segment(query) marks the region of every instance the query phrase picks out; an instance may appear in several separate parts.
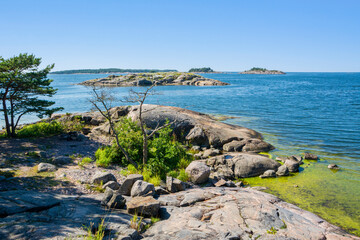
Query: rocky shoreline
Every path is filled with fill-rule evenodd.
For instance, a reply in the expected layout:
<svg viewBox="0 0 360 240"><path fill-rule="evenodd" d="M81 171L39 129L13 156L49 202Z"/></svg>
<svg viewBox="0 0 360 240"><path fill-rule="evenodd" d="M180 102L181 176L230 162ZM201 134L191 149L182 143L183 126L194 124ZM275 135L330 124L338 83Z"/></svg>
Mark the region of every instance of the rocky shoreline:
<svg viewBox="0 0 360 240"><path fill-rule="evenodd" d="M203 77L197 74L190 73L174 72L159 72L157 73L133 73L125 75L111 75L107 77L89 80L80 83L80 85L91 86L100 86L123 87L146 86L157 85L155 86L178 85L183 85L206 86L217 86L230 85L227 83L212 79Z"/></svg>
<svg viewBox="0 0 360 240"><path fill-rule="evenodd" d="M83 239L88 233L88 228L94 232L103 226L105 230L105 239L121 239L125 240L144 239L312 239L360 239L327 222L316 215L285 202L274 196L246 186L236 179L256 176L265 177L281 177L297 171L302 162L302 156L291 156L275 160L258 153L271 151L275 147L264 141L260 133L250 129L217 121L208 115L176 107L153 105L144 105L143 119L150 129L163 124L168 120L174 122L172 126L178 139L191 144L196 159L185 169L190 178L187 183L168 176L158 187L145 181L141 174L122 175L120 167L102 168L92 163L80 165L82 156L93 156L95 150L102 144L109 144L109 125L98 112L54 115L48 120L66 121L80 118L87 126L82 132L73 133L41 139L13 139L0 142L0 172L8 174L0 180L0 239ZM138 119L139 111L138 106L124 106L111 109L111 114L116 121L125 116L134 120ZM317 161L318 156L306 153L303 158ZM75 152L79 155L68 156ZM134 219L135 212L139 218Z"/></svg>
<svg viewBox="0 0 360 240"><path fill-rule="evenodd" d="M247 71L241 72L238 74L256 74L273 75L283 75L287 73L277 70L249 70Z"/></svg>

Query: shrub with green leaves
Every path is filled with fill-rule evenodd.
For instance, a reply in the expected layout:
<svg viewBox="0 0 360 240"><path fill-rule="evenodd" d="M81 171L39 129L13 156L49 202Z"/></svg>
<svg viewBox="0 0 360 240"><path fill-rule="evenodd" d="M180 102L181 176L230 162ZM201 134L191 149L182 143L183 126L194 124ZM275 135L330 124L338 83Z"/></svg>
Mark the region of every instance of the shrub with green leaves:
<svg viewBox="0 0 360 240"><path fill-rule="evenodd" d="M61 124L56 121L53 121L49 123L45 122L41 122L27 125L22 128L17 132L17 136L21 138L34 137L42 137L55 135L60 134L64 132L64 129Z"/></svg>
<svg viewBox="0 0 360 240"><path fill-rule="evenodd" d="M185 149L175 138L172 134L172 130L170 126L168 126L158 131L156 136L149 140L148 145L148 161L146 166L142 166L142 152L143 142L141 130L137 123L128 118L123 118L118 123L116 128L119 133L119 143L129 154L132 159L139 165L142 170L136 173L144 174L143 176L156 185L160 183L160 180L165 178L167 173L173 170L186 168L191 161L192 156L188 155ZM95 155L97 165L105 167L115 163L121 164L123 166L128 164L122 152L118 149L115 143L111 146L103 147L98 149ZM126 171L122 171L127 174L130 170Z"/></svg>

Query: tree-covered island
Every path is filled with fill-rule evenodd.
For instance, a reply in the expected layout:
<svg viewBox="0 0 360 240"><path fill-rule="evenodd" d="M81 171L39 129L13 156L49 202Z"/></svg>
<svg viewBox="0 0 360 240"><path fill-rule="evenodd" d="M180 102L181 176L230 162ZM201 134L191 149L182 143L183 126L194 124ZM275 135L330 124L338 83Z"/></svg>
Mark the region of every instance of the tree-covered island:
<svg viewBox="0 0 360 240"><path fill-rule="evenodd" d="M284 74L286 73L278 70L269 70L265 68L254 67L249 70L245 70L247 71L240 72L240 74Z"/></svg>

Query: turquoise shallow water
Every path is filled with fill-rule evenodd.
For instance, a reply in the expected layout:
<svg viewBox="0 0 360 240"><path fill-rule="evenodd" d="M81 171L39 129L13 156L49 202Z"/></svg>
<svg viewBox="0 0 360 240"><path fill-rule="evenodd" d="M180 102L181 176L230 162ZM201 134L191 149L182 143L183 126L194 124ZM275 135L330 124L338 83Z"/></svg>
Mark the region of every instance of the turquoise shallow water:
<svg viewBox="0 0 360 240"><path fill-rule="evenodd" d="M309 165L303 168L302 172L286 182L292 183L299 182L298 194L294 194L284 185L285 191L277 189L274 184L285 184L284 182L264 181L260 183L256 180L253 184L266 185L277 195L306 209L310 210L360 236L360 93L360 73L288 73L284 75L243 75L230 73L228 74L202 74L207 77L217 79L232 84L228 86L210 86L206 87L184 86L160 86L155 89L162 94L149 98L148 103L178 106L205 113L229 115L240 117L227 121L260 131L266 139L277 148L273 153L274 156L293 154L299 154L305 151L313 152L321 156L321 161ZM55 97L56 105L64 107L64 112L82 112L90 110L89 97L89 89L83 86L73 85L82 81L107 75L94 75L82 74L80 75L49 75L54 80L53 86L59 89ZM112 90L119 98L127 96L129 88L113 88ZM326 168L328 163L337 163L342 169L335 174ZM31 121L35 118L26 117L24 121ZM335 207L341 211L334 211ZM342 215L345 220L337 215ZM337 218L342 220L338 223Z"/></svg>

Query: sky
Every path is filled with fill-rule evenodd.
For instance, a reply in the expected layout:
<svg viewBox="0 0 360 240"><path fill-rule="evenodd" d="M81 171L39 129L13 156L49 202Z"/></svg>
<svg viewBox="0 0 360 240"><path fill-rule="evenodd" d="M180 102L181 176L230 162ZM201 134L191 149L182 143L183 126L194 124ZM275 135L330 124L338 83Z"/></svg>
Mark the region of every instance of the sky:
<svg viewBox="0 0 360 240"><path fill-rule="evenodd" d="M70 0L23 0L0 0L0 56L7 58L23 53L32 53L42 58L43 65L55 63L55 70L98 68L176 69L180 71L186 71L193 67L210 67L218 71L241 71L254 67L262 67L290 72L360 72L360 0L354 0L178 0Z"/></svg>

